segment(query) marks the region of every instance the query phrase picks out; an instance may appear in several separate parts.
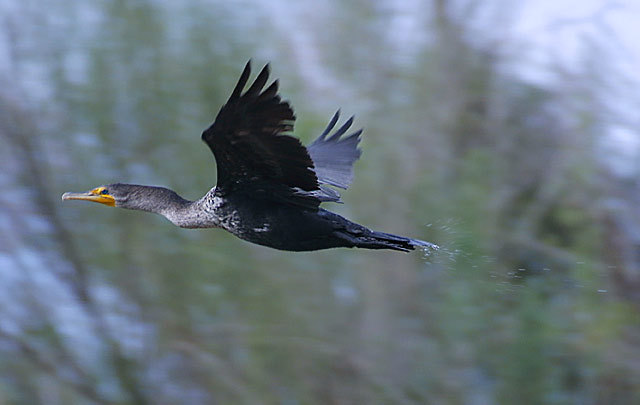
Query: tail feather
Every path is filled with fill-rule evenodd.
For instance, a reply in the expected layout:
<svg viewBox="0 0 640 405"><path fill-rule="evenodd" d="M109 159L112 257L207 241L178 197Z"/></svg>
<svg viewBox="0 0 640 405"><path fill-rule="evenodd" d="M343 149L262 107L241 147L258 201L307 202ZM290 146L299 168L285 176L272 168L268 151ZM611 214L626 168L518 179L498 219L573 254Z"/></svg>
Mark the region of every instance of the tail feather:
<svg viewBox="0 0 640 405"><path fill-rule="evenodd" d="M439 249L437 245L424 241L387 233L370 230L366 227L348 220L337 214L321 209L317 213L318 217L330 224L331 228L329 239L332 247L354 247L370 249L388 249L405 252L413 251L417 248L427 252Z"/></svg>
<svg viewBox="0 0 640 405"><path fill-rule="evenodd" d="M347 241L352 243L353 247L372 249L388 249L406 252L412 251L417 248L435 250L439 248L437 245L424 241L377 231L372 231L365 228L367 232L362 232L357 234L344 232L339 232L339 236Z"/></svg>

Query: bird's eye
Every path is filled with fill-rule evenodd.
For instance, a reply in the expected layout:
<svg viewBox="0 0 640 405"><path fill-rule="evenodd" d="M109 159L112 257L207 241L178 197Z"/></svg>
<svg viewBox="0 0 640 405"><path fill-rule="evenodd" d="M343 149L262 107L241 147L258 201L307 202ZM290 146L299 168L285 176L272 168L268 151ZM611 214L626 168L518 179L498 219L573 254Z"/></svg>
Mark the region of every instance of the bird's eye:
<svg viewBox="0 0 640 405"><path fill-rule="evenodd" d="M104 189L100 191L100 194L105 195L109 193L107 189Z"/></svg>

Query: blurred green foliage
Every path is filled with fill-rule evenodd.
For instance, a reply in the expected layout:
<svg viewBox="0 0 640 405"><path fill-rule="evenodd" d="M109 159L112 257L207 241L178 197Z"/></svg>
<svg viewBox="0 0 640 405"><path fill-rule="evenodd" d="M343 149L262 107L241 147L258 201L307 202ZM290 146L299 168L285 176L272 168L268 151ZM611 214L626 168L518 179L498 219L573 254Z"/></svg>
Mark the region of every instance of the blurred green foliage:
<svg viewBox="0 0 640 405"><path fill-rule="evenodd" d="M0 308L0 403L251 403L314 404L411 403L626 404L640 401L638 300L625 292L625 267L614 263L631 243L624 229L607 227L610 216L602 202L611 181L602 170L593 148L603 131L599 83L588 68L582 84L579 75L555 87L527 83L503 66L510 61L490 40L494 26L487 24L484 37L469 22L482 6L458 9L455 2L435 0L422 28L430 37L404 58L386 28L393 22L383 8L360 1L344 7L332 3L314 14L312 3L296 6L192 1L182 4L154 1L51 2L45 11L27 1L6 18L7 30L14 34L12 67L17 90L0 92L5 190L4 248L0 248L6 293ZM116 181L167 186L194 200L215 184L215 167L211 154L198 139L232 89L244 63L254 56L254 68L269 60L284 97L291 100L299 117L295 134L310 141L338 106L365 128L362 159L356 164L356 182L335 210L373 228L433 241L443 248L431 257L374 251L334 250L301 254L275 251L245 243L219 230L192 231L175 228L159 217L87 204L60 204L58 195ZM29 94L24 72L36 65L42 72L39 96Z"/></svg>

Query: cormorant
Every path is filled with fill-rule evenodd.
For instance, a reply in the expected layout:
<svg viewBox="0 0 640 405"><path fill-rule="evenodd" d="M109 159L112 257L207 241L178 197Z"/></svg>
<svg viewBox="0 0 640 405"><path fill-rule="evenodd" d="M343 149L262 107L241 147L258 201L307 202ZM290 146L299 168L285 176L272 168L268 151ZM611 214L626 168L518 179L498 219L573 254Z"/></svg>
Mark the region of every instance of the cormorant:
<svg viewBox="0 0 640 405"><path fill-rule="evenodd" d="M321 202L339 202L340 194L330 186L346 189L353 180L353 165L362 153L358 147L362 128L343 137L353 123L353 116L333 132L339 117L339 109L320 136L305 148L298 139L287 134L292 131L295 118L291 105L279 97L277 79L263 91L269 75L269 64L265 66L250 87L243 93L251 72L250 60L246 65L228 101L221 109L212 125L202 133L202 139L213 152L217 166L217 184L198 201L188 201L168 188L117 183L100 186L84 193L64 193L62 200L89 200L110 206L159 213L176 225L185 228L222 228L247 241L281 250L294 251L308 251L339 247L352 247L409 251L417 247L437 249L436 245L419 240L371 230L319 207Z"/></svg>

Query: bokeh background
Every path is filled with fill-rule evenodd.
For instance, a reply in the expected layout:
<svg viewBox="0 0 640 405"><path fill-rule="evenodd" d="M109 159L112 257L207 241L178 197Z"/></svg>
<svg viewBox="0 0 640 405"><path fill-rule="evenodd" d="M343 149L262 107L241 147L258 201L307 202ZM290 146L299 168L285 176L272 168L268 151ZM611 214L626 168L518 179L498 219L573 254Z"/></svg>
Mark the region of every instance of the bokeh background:
<svg viewBox="0 0 640 405"><path fill-rule="evenodd" d="M637 32L640 9L635 1L499 1L461 0L313 1L3 0L0 13L0 403L17 404L621 404L640 403L640 224L638 174L640 89ZM272 77L281 79L281 93L297 109L296 134L306 142L317 136L338 106L365 129L355 183L344 195L345 204L327 207L373 228L437 242L443 249L434 255L340 249L308 253L281 252L246 243L220 230L177 229L161 217L85 203L60 201L60 194L118 181L167 186L189 199L197 199L216 183L214 159L199 137L225 101L249 57L256 69L271 61Z"/></svg>

